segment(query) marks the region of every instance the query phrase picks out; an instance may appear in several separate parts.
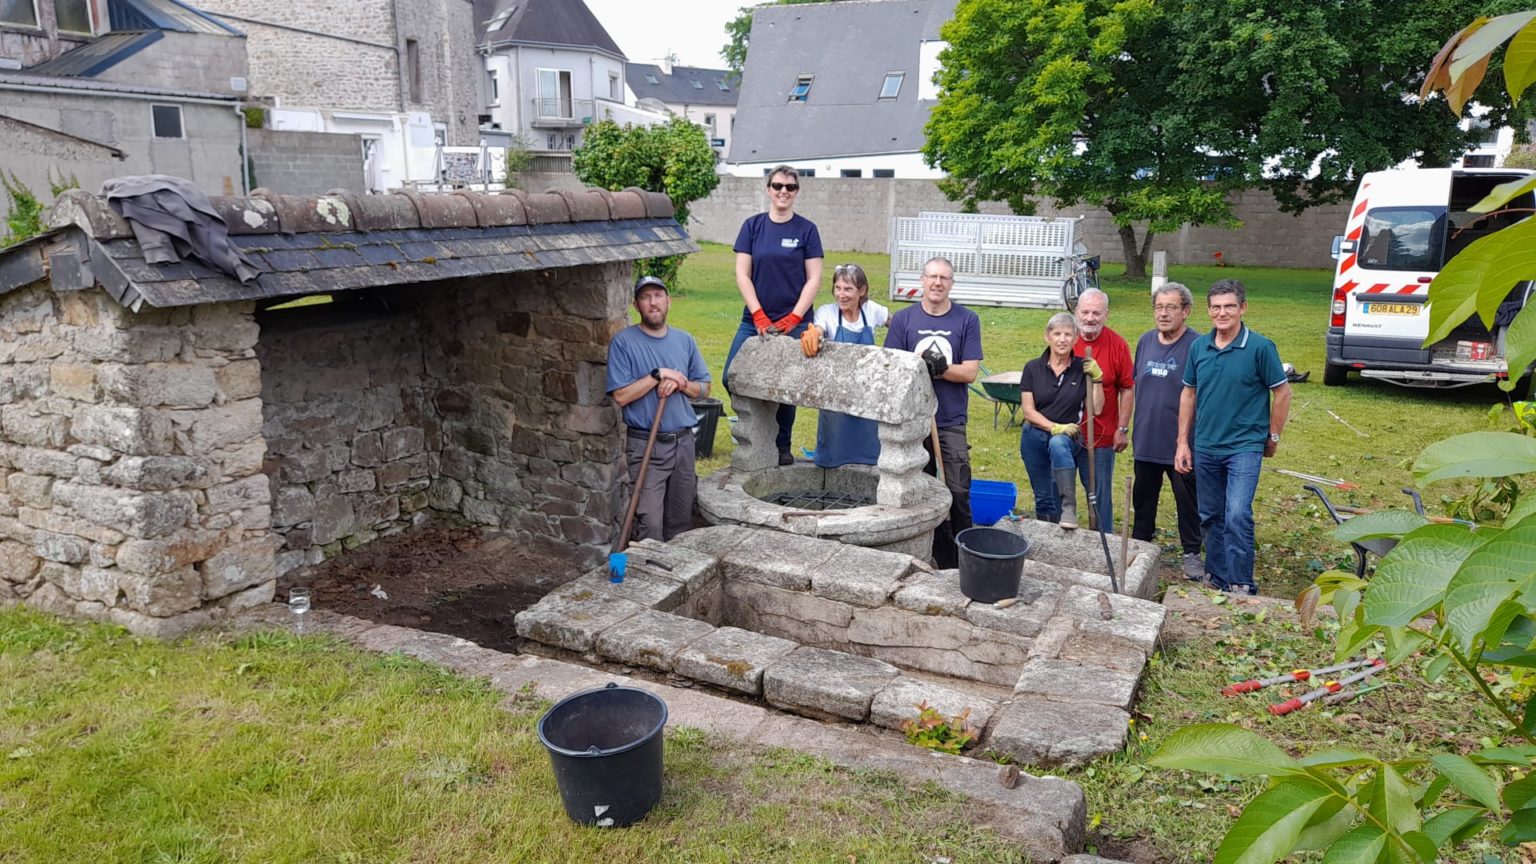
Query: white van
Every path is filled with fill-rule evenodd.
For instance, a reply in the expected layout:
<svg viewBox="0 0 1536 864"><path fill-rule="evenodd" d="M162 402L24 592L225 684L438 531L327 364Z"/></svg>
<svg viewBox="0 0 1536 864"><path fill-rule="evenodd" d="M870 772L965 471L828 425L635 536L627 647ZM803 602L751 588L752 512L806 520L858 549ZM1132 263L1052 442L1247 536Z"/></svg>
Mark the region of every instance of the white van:
<svg viewBox="0 0 1536 864"><path fill-rule="evenodd" d="M1511 169L1444 169L1378 171L1363 176L1343 234L1333 241L1337 264L1326 344L1325 385L1345 385L1351 369L1366 377L1412 387L1460 387L1508 377L1503 348L1504 330L1532 293L1532 282L1513 285L1490 331L1475 314L1439 343L1424 347L1430 326L1428 286L1445 262L1476 240L1530 216L1534 196L1528 194L1507 204L1514 212L1492 216L1467 212L1496 186L1534 172Z"/></svg>

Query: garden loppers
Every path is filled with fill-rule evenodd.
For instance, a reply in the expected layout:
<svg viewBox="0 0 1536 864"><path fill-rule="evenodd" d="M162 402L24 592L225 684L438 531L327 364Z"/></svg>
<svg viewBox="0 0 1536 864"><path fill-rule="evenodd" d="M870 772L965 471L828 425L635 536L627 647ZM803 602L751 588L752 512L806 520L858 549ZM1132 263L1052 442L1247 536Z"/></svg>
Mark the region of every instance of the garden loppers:
<svg viewBox="0 0 1536 864"><path fill-rule="evenodd" d="M1385 662L1379 658L1374 660L1362 671L1338 681L1327 681L1320 687L1302 696L1293 698L1280 703L1268 706L1269 712L1275 716L1282 716L1299 709L1316 700L1341 691L1348 685L1364 680L1385 668Z"/></svg>
<svg viewBox="0 0 1536 864"><path fill-rule="evenodd" d="M1310 680L1314 676L1344 671L1374 664L1379 661L1359 660L1314 670L1298 669L1288 674L1265 679L1255 679L1234 683L1222 689L1221 695L1230 697L1244 693L1253 692L1271 686Z"/></svg>
<svg viewBox="0 0 1536 864"><path fill-rule="evenodd" d="M666 400L668 394L660 394L655 415L649 433L641 462L637 474L624 521L620 532L608 557L610 582L620 583L624 580L628 562L627 556L624 552L628 545L636 514L639 499L653 449L657 438Z"/></svg>

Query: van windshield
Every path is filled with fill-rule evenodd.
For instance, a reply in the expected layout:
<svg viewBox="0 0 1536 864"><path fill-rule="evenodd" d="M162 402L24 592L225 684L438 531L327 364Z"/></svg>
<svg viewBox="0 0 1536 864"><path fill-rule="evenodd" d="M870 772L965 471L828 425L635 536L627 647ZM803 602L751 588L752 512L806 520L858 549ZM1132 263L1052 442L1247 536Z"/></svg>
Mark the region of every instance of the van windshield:
<svg viewBox="0 0 1536 864"><path fill-rule="evenodd" d="M1401 271L1437 271L1441 264L1446 212L1444 207L1398 207L1371 209L1366 216L1361 241L1360 265L1369 269Z"/></svg>

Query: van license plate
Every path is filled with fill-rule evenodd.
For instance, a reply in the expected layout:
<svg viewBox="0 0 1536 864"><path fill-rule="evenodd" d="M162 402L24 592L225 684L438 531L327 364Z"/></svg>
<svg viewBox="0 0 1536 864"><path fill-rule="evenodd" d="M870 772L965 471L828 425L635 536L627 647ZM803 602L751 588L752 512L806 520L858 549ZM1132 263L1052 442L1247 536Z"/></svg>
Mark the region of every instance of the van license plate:
<svg viewBox="0 0 1536 864"><path fill-rule="evenodd" d="M1374 303L1362 303L1361 308L1362 313L1367 314L1417 316L1422 308L1422 304Z"/></svg>

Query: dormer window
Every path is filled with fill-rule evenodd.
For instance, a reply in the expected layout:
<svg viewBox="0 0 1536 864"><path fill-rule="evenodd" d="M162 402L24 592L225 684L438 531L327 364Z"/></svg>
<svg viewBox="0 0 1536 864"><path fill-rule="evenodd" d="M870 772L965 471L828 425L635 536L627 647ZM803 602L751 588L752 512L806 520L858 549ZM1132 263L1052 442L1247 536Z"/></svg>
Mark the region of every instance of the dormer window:
<svg viewBox="0 0 1536 864"><path fill-rule="evenodd" d="M5 24L26 27L38 27L38 15L34 0L0 0L0 24Z"/></svg>
<svg viewBox="0 0 1536 864"><path fill-rule="evenodd" d="M54 5L57 25L59 30L64 33L94 35L88 0L54 0Z"/></svg>
<svg viewBox="0 0 1536 864"><path fill-rule="evenodd" d="M797 77L796 83L790 92L788 97L788 101L793 102L806 102L814 80L814 75L802 75Z"/></svg>
<svg viewBox="0 0 1536 864"><path fill-rule="evenodd" d="M881 100L892 100L898 97L904 80L905 72L888 72L885 76L879 96Z"/></svg>

